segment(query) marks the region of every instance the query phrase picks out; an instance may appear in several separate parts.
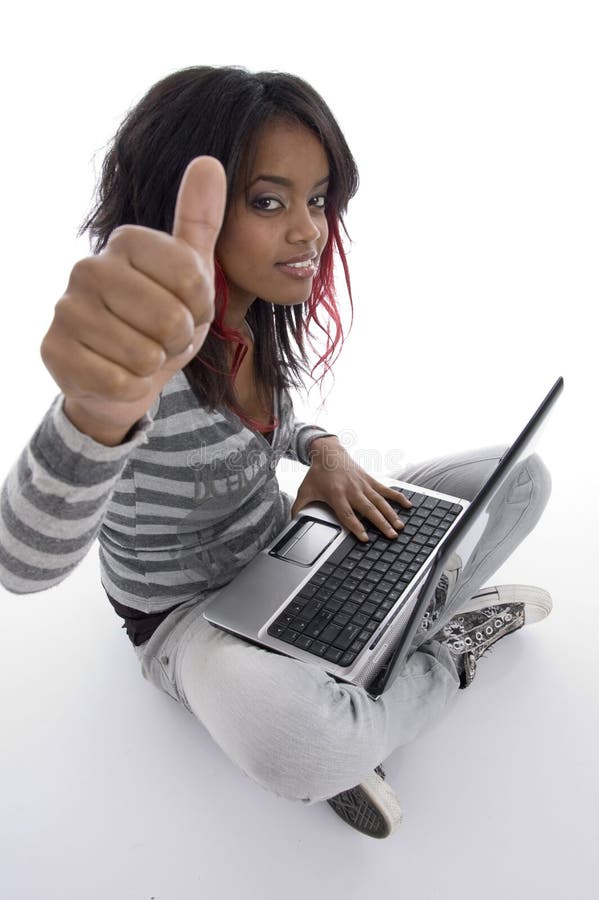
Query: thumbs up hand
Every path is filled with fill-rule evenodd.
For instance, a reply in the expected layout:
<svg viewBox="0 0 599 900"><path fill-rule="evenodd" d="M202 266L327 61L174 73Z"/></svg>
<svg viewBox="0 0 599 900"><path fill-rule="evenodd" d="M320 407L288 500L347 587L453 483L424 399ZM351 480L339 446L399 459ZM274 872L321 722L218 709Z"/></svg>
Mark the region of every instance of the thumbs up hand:
<svg viewBox="0 0 599 900"><path fill-rule="evenodd" d="M83 259L74 264L66 291L56 305L54 319L41 344L41 358L65 396L64 412L77 429L106 445L119 444L133 425L148 411L167 382L199 352L214 317L214 250L223 219L226 197L226 176L222 165L213 157L198 157L191 161L183 175L177 197L172 235L142 226L124 225L114 229L103 252Z"/></svg>

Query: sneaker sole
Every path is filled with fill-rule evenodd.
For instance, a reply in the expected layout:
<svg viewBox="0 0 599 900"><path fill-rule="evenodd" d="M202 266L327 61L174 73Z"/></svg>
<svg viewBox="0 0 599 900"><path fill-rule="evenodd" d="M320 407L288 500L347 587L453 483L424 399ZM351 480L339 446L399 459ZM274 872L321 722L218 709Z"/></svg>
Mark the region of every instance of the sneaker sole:
<svg viewBox="0 0 599 900"><path fill-rule="evenodd" d="M460 613L474 611L493 606L518 603L524 603L524 625L536 623L547 617L551 611L553 604L550 594L541 588L525 585L512 585L488 586L471 598L459 611Z"/></svg>
<svg viewBox="0 0 599 900"><path fill-rule="evenodd" d="M389 784L379 777L375 772L368 776L356 787L327 800L327 802L343 820L357 830L371 837L380 839L388 837L395 831L402 821L402 811L397 796Z"/></svg>

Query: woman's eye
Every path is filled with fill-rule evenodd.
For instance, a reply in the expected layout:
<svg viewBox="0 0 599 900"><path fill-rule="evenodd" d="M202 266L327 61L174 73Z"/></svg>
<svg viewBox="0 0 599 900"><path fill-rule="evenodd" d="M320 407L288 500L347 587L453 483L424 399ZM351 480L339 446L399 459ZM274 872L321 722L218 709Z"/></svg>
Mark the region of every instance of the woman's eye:
<svg viewBox="0 0 599 900"><path fill-rule="evenodd" d="M278 207L272 204L277 204L280 208L281 204L280 201L275 198L271 197L262 197L257 199L253 201L252 206L258 209L266 211L270 211L278 208Z"/></svg>
<svg viewBox="0 0 599 900"><path fill-rule="evenodd" d="M316 208L323 209L326 207L326 202L327 198L326 195L319 195L312 198L312 200L317 202L313 204Z"/></svg>

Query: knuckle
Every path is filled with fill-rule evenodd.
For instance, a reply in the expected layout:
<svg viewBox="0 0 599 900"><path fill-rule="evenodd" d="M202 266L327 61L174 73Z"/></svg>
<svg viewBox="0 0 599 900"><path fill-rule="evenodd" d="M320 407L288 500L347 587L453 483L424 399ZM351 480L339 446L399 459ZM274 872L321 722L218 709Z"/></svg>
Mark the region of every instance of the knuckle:
<svg viewBox="0 0 599 900"><path fill-rule="evenodd" d="M94 257L85 257L76 261L71 270L69 281L69 288L76 288L79 286L86 285L96 278L98 263L98 259Z"/></svg>
<svg viewBox="0 0 599 900"><path fill-rule="evenodd" d="M116 400L122 397L128 391L130 379L125 371L119 368L114 367L105 373L102 382L102 393L107 399Z"/></svg>
<svg viewBox="0 0 599 900"><path fill-rule="evenodd" d="M207 320L211 309L211 303L214 291L213 279L203 264L190 264L189 266L183 267L178 276L178 284L177 293L185 302L194 307L195 317L199 324L198 316L201 316L201 321Z"/></svg>
<svg viewBox="0 0 599 900"><path fill-rule="evenodd" d="M187 296L194 296L206 290L209 286L209 280L204 269L198 265L190 262L187 266L182 267L182 269L179 273L179 289L182 295Z"/></svg>
<svg viewBox="0 0 599 900"><path fill-rule="evenodd" d="M180 303L172 303L166 308L161 317L158 327L158 334L160 342L169 344L181 340L191 340L193 336L193 322L190 312Z"/></svg>
<svg viewBox="0 0 599 900"><path fill-rule="evenodd" d="M54 307L54 324L63 324L65 320L70 317L71 299L68 295L63 295L57 302Z"/></svg>
<svg viewBox="0 0 599 900"><path fill-rule="evenodd" d="M136 227L130 224L122 224L113 229L109 236L106 247L110 247L118 250L126 247L129 243Z"/></svg>
<svg viewBox="0 0 599 900"><path fill-rule="evenodd" d="M78 317L75 302L75 298L67 293L60 298L55 305L53 319L51 324L48 330L47 337L50 342L54 339L71 339L76 337Z"/></svg>
<svg viewBox="0 0 599 900"><path fill-rule="evenodd" d="M55 337L51 330L49 330L44 337L40 346L40 355L46 367L50 368L54 365L54 361L57 357L57 353L55 345Z"/></svg>
<svg viewBox="0 0 599 900"><path fill-rule="evenodd" d="M149 346L132 350L132 355L131 360L134 371L141 376L150 376L159 370L163 365L166 359L166 355L163 348L157 345L149 345Z"/></svg>

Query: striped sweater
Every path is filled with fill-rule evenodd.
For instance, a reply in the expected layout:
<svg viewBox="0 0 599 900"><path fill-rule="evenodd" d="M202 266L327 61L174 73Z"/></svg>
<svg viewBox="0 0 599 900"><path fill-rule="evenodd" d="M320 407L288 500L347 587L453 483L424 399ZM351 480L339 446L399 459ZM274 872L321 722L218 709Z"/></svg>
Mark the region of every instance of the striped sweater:
<svg viewBox="0 0 599 900"><path fill-rule="evenodd" d="M276 397L274 412L280 421L269 442L265 436L247 427L236 414L224 406L213 413L202 407L182 371L169 381L159 398L123 444L113 447L102 445L77 430L63 413L63 394L57 396L3 484L0 499L0 583L11 592L23 594L41 591L60 583L73 571L98 536L102 584L120 615L119 605L159 622L176 604L204 596L225 584L281 531L290 519L292 498L280 490L274 469L282 456L309 465L309 442L315 437L330 434L323 429L296 422L288 390Z"/></svg>

